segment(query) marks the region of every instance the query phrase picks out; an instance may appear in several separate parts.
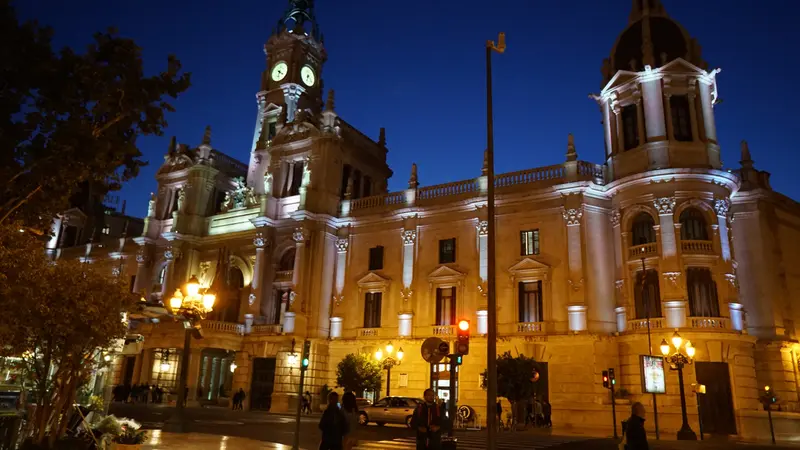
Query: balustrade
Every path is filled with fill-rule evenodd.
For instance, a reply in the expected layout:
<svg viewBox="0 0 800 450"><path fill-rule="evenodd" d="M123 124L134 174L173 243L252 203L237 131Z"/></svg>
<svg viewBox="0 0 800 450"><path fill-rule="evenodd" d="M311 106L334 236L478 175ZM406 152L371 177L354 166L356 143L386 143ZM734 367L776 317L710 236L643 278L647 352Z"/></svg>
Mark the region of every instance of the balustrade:
<svg viewBox="0 0 800 450"><path fill-rule="evenodd" d="M713 329L723 331L727 331L731 330L730 322L730 318L712 317L689 317L689 323L691 328L707 329L708 330Z"/></svg>
<svg viewBox="0 0 800 450"><path fill-rule="evenodd" d="M362 328L357 330L357 336L361 338L367 338L378 337L380 334L380 328Z"/></svg>
<svg viewBox="0 0 800 450"><path fill-rule="evenodd" d="M633 332L638 332L647 331L648 327L648 319L634 319L628 321L627 330ZM664 329L664 318L650 318L650 329L655 330Z"/></svg>
<svg viewBox="0 0 800 450"><path fill-rule="evenodd" d="M434 325L432 329L432 336L453 336L456 335L455 326L447 325Z"/></svg>
<svg viewBox="0 0 800 450"><path fill-rule="evenodd" d="M527 322L523 323L517 323L517 333L524 333L528 334L537 333L542 333L544 330L544 322Z"/></svg>
<svg viewBox="0 0 800 450"><path fill-rule="evenodd" d="M641 244L629 247L629 259L631 260L638 259L642 257L646 257L655 256L658 254L658 244L655 242L650 242L652 243Z"/></svg>
<svg viewBox="0 0 800 450"><path fill-rule="evenodd" d="M694 240L682 240L681 243L681 248L683 253L690 254L714 254L713 244L712 241Z"/></svg>
<svg viewBox="0 0 800 450"><path fill-rule="evenodd" d="M280 282L291 281L293 277L293 270L286 270L284 271L279 271L275 272L275 280L276 282Z"/></svg>
<svg viewBox="0 0 800 450"><path fill-rule="evenodd" d="M252 334L273 335L279 335L283 333L283 326L280 324L265 324L261 325L256 325L252 326L251 332Z"/></svg>
<svg viewBox="0 0 800 450"><path fill-rule="evenodd" d="M560 180L564 178L566 173L563 164L555 165L501 174L497 175L495 179L495 187L498 188L516 185L532 183L541 181L554 180Z"/></svg>
<svg viewBox="0 0 800 450"><path fill-rule="evenodd" d="M469 193L478 191L478 183L474 180L464 180L455 182L419 188L417 192L417 199L422 200L427 200L440 197Z"/></svg>
<svg viewBox="0 0 800 450"><path fill-rule="evenodd" d="M201 329L208 331L212 331L226 333L231 333L239 335L243 335L245 330L243 324L228 322L209 320L204 320L200 322Z"/></svg>
<svg viewBox="0 0 800 450"><path fill-rule="evenodd" d="M350 206L351 211L362 209L366 209L384 206L389 206L403 204L406 202L405 192L401 191L385 194L381 194L363 198L352 200Z"/></svg>

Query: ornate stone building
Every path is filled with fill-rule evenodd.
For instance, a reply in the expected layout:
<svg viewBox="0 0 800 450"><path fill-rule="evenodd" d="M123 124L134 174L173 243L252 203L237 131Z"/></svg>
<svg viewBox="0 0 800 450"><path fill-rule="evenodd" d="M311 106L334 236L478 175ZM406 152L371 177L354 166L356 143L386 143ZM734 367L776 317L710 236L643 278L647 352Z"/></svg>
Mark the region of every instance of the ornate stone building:
<svg viewBox="0 0 800 450"><path fill-rule="evenodd" d="M697 404L690 384L705 383L704 421L707 432L763 437L768 423L757 399L761 385L774 386L783 412L775 413L778 434L794 431L799 409L795 323L800 297L800 205L769 188L769 174L756 169L744 141L740 169L723 170L714 117L719 70L708 71L697 42L666 13L659 0L638 1L604 65L602 90L594 97L602 112L606 160L601 164L581 161L569 136L563 164L496 175L497 241L498 350L534 356L541 364L540 391L550 399L557 426L607 427L612 418L608 392L602 386L600 372L614 366L619 386L652 411L652 396L642 394L640 356L648 353L648 315L654 349L676 329L697 348L696 362L684 370L690 421L697 430ZM188 377L190 400L215 401L231 389L245 388L249 408L285 411L294 405L300 369L292 355L309 338L312 354L306 385L315 394L323 384L334 387L336 364L348 353L374 350L390 342L406 352L392 379L392 394L420 396L424 388L446 384L420 356L420 343L430 335L452 341L456 319L472 321L472 348L459 372L458 400L485 416L485 391L480 387L485 358L487 253L486 218L487 172L475 160L476 178L433 186L421 186L413 166L406 191L387 192L386 136L383 128L375 141L350 125L336 113L332 89L324 99L321 73L327 56L311 2L294 0L265 46L266 64L258 94L254 137L248 165L239 162L213 147L209 128L198 147L172 143L157 176L159 188L151 200L136 260L135 290L164 301L193 274L206 286L223 276L226 289L203 327L205 338L192 343ZM118 382L174 384L183 334L178 324L139 322L132 331L145 337L118 365ZM681 426L677 374L668 370L667 394L657 396L661 431L672 432ZM160 373L161 360L171 362L169 373Z"/></svg>

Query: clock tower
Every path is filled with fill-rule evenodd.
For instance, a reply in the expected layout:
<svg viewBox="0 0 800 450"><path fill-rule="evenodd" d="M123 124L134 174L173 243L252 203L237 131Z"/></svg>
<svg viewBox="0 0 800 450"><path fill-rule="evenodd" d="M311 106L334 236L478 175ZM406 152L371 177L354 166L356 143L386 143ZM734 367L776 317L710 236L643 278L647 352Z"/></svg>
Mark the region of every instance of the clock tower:
<svg viewBox="0 0 800 450"><path fill-rule="evenodd" d="M323 38L315 17L313 0L290 0L285 13L278 23L272 35L264 46L266 57L266 68L262 74L261 83L261 90L258 95L260 105L263 105L262 117L266 113L269 106L285 108L285 120L290 123L298 110L309 110L314 114L320 112L322 107L322 90L321 69L327 57L323 44Z"/></svg>

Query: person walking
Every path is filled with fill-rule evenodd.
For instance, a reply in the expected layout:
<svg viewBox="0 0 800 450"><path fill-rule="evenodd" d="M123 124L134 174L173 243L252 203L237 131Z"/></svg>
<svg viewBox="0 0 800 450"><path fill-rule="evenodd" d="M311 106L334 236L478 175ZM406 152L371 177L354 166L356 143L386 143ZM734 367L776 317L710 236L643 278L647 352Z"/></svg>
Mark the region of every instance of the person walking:
<svg viewBox="0 0 800 450"><path fill-rule="evenodd" d="M637 402L632 405L632 413L630 417L623 426L623 442L625 450L649 450L647 439L646 431L644 427L645 417L645 409L643 404Z"/></svg>
<svg viewBox="0 0 800 450"><path fill-rule="evenodd" d="M360 435L359 428L359 417L360 413L357 406L356 397L352 392L347 392L342 397L342 410L347 420L349 431L345 437L343 446L345 450L351 450L358 445Z"/></svg>
<svg viewBox="0 0 800 450"><path fill-rule="evenodd" d="M312 412L312 406L311 408L312 401L312 397L309 391L306 391L303 396L303 405L302 410L305 414L310 415Z"/></svg>
<svg viewBox="0 0 800 450"><path fill-rule="evenodd" d="M238 401L236 405L236 409L239 410L243 410L243 403L246 397L246 394L241 387L237 394L239 395Z"/></svg>
<svg viewBox="0 0 800 450"><path fill-rule="evenodd" d="M237 410L239 402L240 402L240 393L236 391L232 397L231 402L232 410Z"/></svg>
<svg viewBox="0 0 800 450"><path fill-rule="evenodd" d="M348 420L338 406L339 396L335 391L328 394L328 404L322 416L318 426L322 433L322 437L319 450L343 450L343 438L348 434L349 430Z"/></svg>
<svg viewBox="0 0 800 450"><path fill-rule="evenodd" d="M441 430L443 422L443 417L442 410L435 401L435 395L433 389L426 389L424 392L424 403L419 403L412 416L412 426L416 431L416 450L441 450Z"/></svg>
<svg viewBox="0 0 800 450"><path fill-rule="evenodd" d="M545 399L543 405L543 409L544 419L543 426L545 427L552 428L552 423L551 419L552 409L551 404L550 404L548 399Z"/></svg>

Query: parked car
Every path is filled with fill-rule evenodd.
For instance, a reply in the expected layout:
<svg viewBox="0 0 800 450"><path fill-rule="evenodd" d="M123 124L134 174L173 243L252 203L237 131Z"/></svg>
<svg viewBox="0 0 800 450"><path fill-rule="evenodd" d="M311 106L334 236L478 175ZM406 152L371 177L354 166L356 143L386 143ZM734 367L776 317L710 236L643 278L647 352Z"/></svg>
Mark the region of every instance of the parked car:
<svg viewBox="0 0 800 450"><path fill-rule="evenodd" d="M356 398L356 401L357 407L360 411L364 409L365 407L373 405L372 404L372 403L369 399L365 398Z"/></svg>
<svg viewBox="0 0 800 450"><path fill-rule="evenodd" d="M360 410L359 421L360 425L366 425L370 422L374 422L380 426L390 423L404 424L410 427L413 413L418 404L425 402L420 398L400 397L385 397L374 403L373 405L364 407Z"/></svg>

